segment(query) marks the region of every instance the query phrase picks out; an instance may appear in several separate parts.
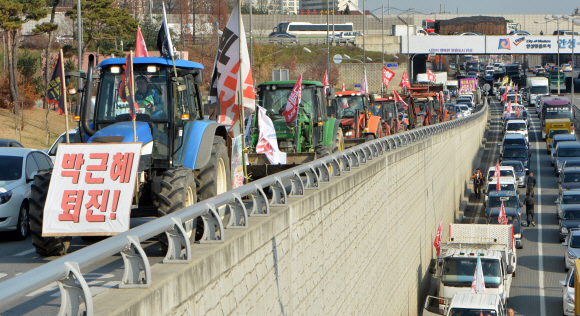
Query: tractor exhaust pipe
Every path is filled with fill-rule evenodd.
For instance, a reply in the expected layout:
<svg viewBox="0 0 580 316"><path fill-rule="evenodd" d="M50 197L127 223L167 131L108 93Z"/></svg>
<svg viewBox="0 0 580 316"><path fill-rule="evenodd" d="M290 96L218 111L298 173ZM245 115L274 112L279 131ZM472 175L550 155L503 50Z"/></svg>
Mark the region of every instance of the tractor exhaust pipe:
<svg viewBox="0 0 580 316"><path fill-rule="evenodd" d="M96 131L92 128L91 128L87 119L88 113L91 109L92 90L93 82L94 54L90 54L88 59L88 63L87 78L85 85L84 98L84 102L83 107L81 111L81 121L82 127L85 133L90 137L94 135Z"/></svg>

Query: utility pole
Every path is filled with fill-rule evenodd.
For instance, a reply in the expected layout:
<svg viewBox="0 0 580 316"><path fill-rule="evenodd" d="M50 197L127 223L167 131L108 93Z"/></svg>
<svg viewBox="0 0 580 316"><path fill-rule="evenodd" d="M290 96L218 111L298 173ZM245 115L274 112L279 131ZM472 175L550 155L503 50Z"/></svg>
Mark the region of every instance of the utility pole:
<svg viewBox="0 0 580 316"><path fill-rule="evenodd" d="M82 21L81 17L82 15L81 0L77 0L77 31L78 53L78 67L79 71L84 71L82 70L83 62L83 57L82 44L83 40L82 25ZM80 92L83 86L83 81L80 77L77 80L77 91L79 91L78 95L77 104L77 115L79 110L81 107L81 103L83 99L84 92Z"/></svg>
<svg viewBox="0 0 580 316"><path fill-rule="evenodd" d="M253 30L252 21L253 1L255 0L248 0L250 1L249 10L249 14L250 34L250 67L253 74L253 61L254 63L253 56Z"/></svg>
<svg viewBox="0 0 580 316"><path fill-rule="evenodd" d="M384 56L385 52L384 47L384 9L384 5L382 5L381 10L381 14L382 32L382 66L384 66ZM384 84L381 84L381 97L385 96L384 95Z"/></svg>

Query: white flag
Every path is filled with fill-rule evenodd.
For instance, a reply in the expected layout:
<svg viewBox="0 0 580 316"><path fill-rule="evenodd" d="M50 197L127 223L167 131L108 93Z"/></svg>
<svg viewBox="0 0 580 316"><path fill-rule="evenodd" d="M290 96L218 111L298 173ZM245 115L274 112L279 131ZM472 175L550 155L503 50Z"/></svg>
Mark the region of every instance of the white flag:
<svg viewBox="0 0 580 316"><path fill-rule="evenodd" d="M277 139L275 130L272 121L266 114L266 110L258 105L258 116L259 138L256 148L256 153L264 153L272 165L273 164L286 164L286 153L280 151L277 144Z"/></svg>
<svg viewBox="0 0 580 316"><path fill-rule="evenodd" d="M210 97L209 99L211 103L219 103L220 111L216 121L228 126L233 126L239 119L239 109L238 105L242 104L244 108L244 117L255 111L255 99L253 82L247 45L244 27L241 24L241 31L239 28L239 19L238 6L236 5L230 16L227 24L219 41L219 45L211 80L210 87ZM242 92L238 93L240 88L240 47L241 45L242 59L241 65L242 71ZM241 103L239 99L239 94L241 94L242 98Z"/></svg>
<svg viewBox="0 0 580 316"><path fill-rule="evenodd" d="M365 69L364 74L361 83L360 89L360 93L366 95L369 93L368 85L367 80L366 71Z"/></svg>
<svg viewBox="0 0 580 316"><path fill-rule="evenodd" d="M486 292L485 287L484 275L483 274L481 262L481 258L482 257L478 256L477 263L474 276L472 283L471 289L471 293L484 293Z"/></svg>

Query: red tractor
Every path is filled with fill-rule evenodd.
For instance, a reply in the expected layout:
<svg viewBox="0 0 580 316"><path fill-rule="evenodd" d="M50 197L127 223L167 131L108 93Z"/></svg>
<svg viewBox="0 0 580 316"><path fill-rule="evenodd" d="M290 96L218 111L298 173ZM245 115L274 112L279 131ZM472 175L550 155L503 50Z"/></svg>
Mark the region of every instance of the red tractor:
<svg viewBox="0 0 580 316"><path fill-rule="evenodd" d="M374 114L372 103L374 103L374 95L368 95L362 94L358 91L338 91L335 93L336 99L332 103L329 115L335 117L340 120L342 125L344 138L344 147L348 148L364 142L368 140L379 138L383 136L382 129L382 117Z"/></svg>
<svg viewBox="0 0 580 316"><path fill-rule="evenodd" d="M397 133L403 131L405 124L401 124L401 118L399 117L399 113L402 108L396 104L394 97L392 95L384 98L377 98L373 104L373 106L376 114L382 118L382 131L384 136L392 135Z"/></svg>

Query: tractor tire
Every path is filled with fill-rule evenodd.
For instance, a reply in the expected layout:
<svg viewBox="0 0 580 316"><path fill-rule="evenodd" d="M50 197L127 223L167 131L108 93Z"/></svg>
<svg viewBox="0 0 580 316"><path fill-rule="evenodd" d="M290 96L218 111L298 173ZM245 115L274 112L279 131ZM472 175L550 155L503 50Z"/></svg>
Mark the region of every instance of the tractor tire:
<svg viewBox="0 0 580 316"><path fill-rule="evenodd" d="M339 128L336 133L334 142L332 150L332 153L334 153L345 150L344 149L344 140L342 128Z"/></svg>
<svg viewBox="0 0 580 316"><path fill-rule="evenodd" d="M225 141L221 136L214 136L212 147L211 156L209 162L196 173L196 180L198 184L197 193L197 201L201 201L218 195L232 189L231 173L230 166L231 166ZM200 240L203 235L204 229L203 221L199 217L194 224L195 230L195 241ZM226 215L227 207L220 207L218 211L222 221L226 221Z"/></svg>
<svg viewBox="0 0 580 316"><path fill-rule="evenodd" d="M37 253L42 256L61 256L66 254L70 246L71 237L42 237L43 214L51 177L53 170L41 172L36 175L31 186L30 211L29 213L30 221L30 230L32 237L32 243L35 248Z"/></svg>
<svg viewBox="0 0 580 316"><path fill-rule="evenodd" d="M163 173L163 177L160 183L160 192L157 193L158 201L158 216L161 217L167 215L191 205L197 203L196 192L196 185L195 178L191 169L184 167L178 167L174 168L171 168ZM161 249L165 254L167 251L167 237L165 234L161 234L159 238ZM194 240L195 232L192 232L190 236L189 236L191 244Z"/></svg>

